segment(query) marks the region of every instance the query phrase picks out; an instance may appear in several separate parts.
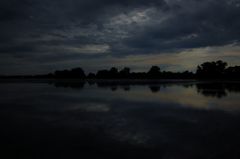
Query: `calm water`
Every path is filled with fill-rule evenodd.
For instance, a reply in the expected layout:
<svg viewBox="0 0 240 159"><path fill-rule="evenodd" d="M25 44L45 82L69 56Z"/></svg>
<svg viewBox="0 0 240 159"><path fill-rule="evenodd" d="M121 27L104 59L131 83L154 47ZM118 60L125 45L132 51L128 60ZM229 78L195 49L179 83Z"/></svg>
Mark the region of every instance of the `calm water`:
<svg viewBox="0 0 240 159"><path fill-rule="evenodd" d="M240 83L219 83L201 82L153 83L149 84L145 82L135 83L115 83L103 82L99 83L63 82L13 82L11 83L0 83L0 118L1 134L0 138L2 149L1 155L8 155L8 158L80 158L84 156L98 158L137 158L141 157L150 158L177 159L185 159L240 158Z"/></svg>

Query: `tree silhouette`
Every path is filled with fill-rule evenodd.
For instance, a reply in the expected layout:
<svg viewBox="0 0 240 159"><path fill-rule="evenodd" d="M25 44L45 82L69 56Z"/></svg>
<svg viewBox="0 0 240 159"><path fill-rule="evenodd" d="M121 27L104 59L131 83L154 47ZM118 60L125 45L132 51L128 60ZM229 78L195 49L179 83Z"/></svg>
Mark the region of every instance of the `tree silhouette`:
<svg viewBox="0 0 240 159"><path fill-rule="evenodd" d="M118 69L114 67L112 67L109 72L109 77L113 79L116 78L118 78Z"/></svg>
<svg viewBox="0 0 240 159"><path fill-rule="evenodd" d="M65 70L61 71L57 70L59 71L55 71L54 76L56 78L73 78L84 79L86 77L84 72L82 68L74 68L70 70Z"/></svg>
<svg viewBox="0 0 240 159"><path fill-rule="evenodd" d="M87 77L89 79L95 79L96 77L97 76L93 73L89 73Z"/></svg>
<svg viewBox="0 0 240 159"><path fill-rule="evenodd" d="M232 79L240 79L240 66L235 66L233 67L228 67L225 71L225 76Z"/></svg>
<svg viewBox="0 0 240 159"><path fill-rule="evenodd" d="M130 68L126 67L119 71L116 67L113 67L108 70L99 70L96 74L90 73L86 76L82 68L74 68L70 70L58 70L53 73L38 75L32 75L20 76L16 75L14 76L0 76L1 79L14 78L41 78L58 79L62 79L66 78L71 79L217 79L240 80L240 66L235 66L227 67L227 63L220 60L219 61L207 62L202 63L201 65L197 66L197 70L196 73L191 72L187 71L181 72L161 71L160 67L156 66L151 67L148 72L130 72Z"/></svg>
<svg viewBox="0 0 240 159"><path fill-rule="evenodd" d="M160 68L157 66L152 66L148 72L149 79L150 78L160 78Z"/></svg>
<svg viewBox="0 0 240 159"><path fill-rule="evenodd" d="M106 70L99 70L96 75L96 78L101 79L108 78L108 71Z"/></svg>
<svg viewBox="0 0 240 159"><path fill-rule="evenodd" d="M70 72L70 77L75 78L85 78L85 74L83 70L81 69L83 68L73 68Z"/></svg>
<svg viewBox="0 0 240 159"><path fill-rule="evenodd" d="M119 74L120 78L129 78L130 76L130 68L127 67L123 68L123 69L119 71Z"/></svg>
<svg viewBox="0 0 240 159"><path fill-rule="evenodd" d="M213 62L206 62L197 67L197 71L196 74L198 78L222 78L224 74L227 64L227 63L220 60L219 61Z"/></svg>

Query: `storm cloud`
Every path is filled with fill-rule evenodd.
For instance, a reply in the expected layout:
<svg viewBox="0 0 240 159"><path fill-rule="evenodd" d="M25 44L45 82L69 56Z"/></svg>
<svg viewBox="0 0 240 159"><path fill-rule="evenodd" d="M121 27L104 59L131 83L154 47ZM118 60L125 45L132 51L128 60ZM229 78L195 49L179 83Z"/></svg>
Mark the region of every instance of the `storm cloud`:
<svg viewBox="0 0 240 159"><path fill-rule="evenodd" d="M230 46L239 47L240 33L240 0L147 0L84 0L0 0L0 7L0 73L4 73L10 70L30 72L32 72L26 69L30 66L36 66L35 70L41 72L47 71L48 68L70 67L78 64L70 61L79 59L81 66L88 68L93 66L86 65L86 61L101 59L100 62L110 58L123 60L131 56L152 56L167 55L172 56L176 54L192 50L208 48L209 47L223 47ZM23 68L18 70L19 65Z"/></svg>

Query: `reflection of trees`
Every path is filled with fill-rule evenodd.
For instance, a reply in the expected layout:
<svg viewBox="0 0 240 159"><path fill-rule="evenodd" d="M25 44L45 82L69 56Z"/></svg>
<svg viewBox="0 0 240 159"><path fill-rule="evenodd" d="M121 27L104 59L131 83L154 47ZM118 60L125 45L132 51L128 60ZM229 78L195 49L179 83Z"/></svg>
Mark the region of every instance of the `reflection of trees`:
<svg viewBox="0 0 240 159"><path fill-rule="evenodd" d="M153 93L159 92L160 91L160 87L164 85L162 84L154 84L154 81L153 83L145 81L97 81L96 83L99 88L109 88L113 91L115 91L120 88L121 89L125 91L129 91L131 90L131 86L136 86L134 85L141 86L148 86Z"/></svg>
<svg viewBox="0 0 240 159"><path fill-rule="evenodd" d="M117 82L105 81L98 81L100 82L96 82L96 83L99 89L100 88L107 88L107 89L109 88L113 91L117 91L119 88L125 91L129 91L130 89L130 84L126 83Z"/></svg>
<svg viewBox="0 0 240 159"><path fill-rule="evenodd" d="M123 86L120 87L125 91L130 91L130 85L125 85Z"/></svg>
<svg viewBox="0 0 240 159"><path fill-rule="evenodd" d="M53 81L55 82L51 82L48 84L52 84L56 87L73 88L71 89L82 89L84 87L85 83L84 81L73 82L61 81Z"/></svg>
<svg viewBox="0 0 240 159"><path fill-rule="evenodd" d="M239 83L235 83L231 82L233 83L200 83L196 84L196 86L198 93L200 93L205 96L210 97L214 97L221 98L227 96L228 92L240 92L240 85Z"/></svg>
<svg viewBox="0 0 240 159"><path fill-rule="evenodd" d="M221 87L217 87L219 86L213 84L214 85L206 84L197 84L196 87L197 85L197 89L198 93L202 93L201 94L207 97L214 97L221 98L227 96L227 93L225 89L220 85L218 85Z"/></svg>
<svg viewBox="0 0 240 159"><path fill-rule="evenodd" d="M183 87L187 88L191 88L195 85L191 83L189 84L182 84Z"/></svg>
<svg viewBox="0 0 240 159"><path fill-rule="evenodd" d="M111 88L112 91L117 91L118 87L117 85L112 85Z"/></svg>
<svg viewBox="0 0 240 159"><path fill-rule="evenodd" d="M151 92L156 93L160 91L160 86L153 85L149 85L149 87L151 91Z"/></svg>
<svg viewBox="0 0 240 159"><path fill-rule="evenodd" d="M84 86L86 82L89 86L95 85L99 88L105 88L114 91L122 90L126 91L130 91L131 90L131 86L145 86L149 87L149 90L154 93L160 92L161 88L164 88L178 85L183 87L187 89L188 88L192 89L195 85L197 89L197 92L207 97L211 97L222 98L228 95L229 92L236 92L234 93L240 92L240 83L236 82L211 82L191 83L160 83L153 81L152 82L146 81L103 81L105 80L97 81L92 80L88 82L83 81L60 80L59 80L55 80L48 83L51 84L55 86L56 87L60 87L76 89L82 89Z"/></svg>
<svg viewBox="0 0 240 159"><path fill-rule="evenodd" d="M240 92L240 83L236 83L232 82L233 83L229 83L225 84L225 86L229 92L237 92L235 93Z"/></svg>

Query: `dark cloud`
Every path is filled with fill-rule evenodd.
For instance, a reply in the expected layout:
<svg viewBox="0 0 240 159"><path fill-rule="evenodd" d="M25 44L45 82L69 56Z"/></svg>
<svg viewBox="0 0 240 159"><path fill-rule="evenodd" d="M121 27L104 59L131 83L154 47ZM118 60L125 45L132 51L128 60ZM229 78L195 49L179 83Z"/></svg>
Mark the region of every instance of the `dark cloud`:
<svg viewBox="0 0 240 159"><path fill-rule="evenodd" d="M25 58L29 60L39 58L39 61L51 61L68 59L85 58L102 57L107 56L124 57L128 55L149 54L174 53L189 49L213 46L222 46L235 43L239 43L240 37L240 0L188 0L190 1L179 0L87 0L0 0L0 51L1 61L7 55L10 64L10 56Z"/></svg>
<svg viewBox="0 0 240 159"><path fill-rule="evenodd" d="M239 42L240 36L240 32L238 28L240 27L240 10L239 5L233 3L229 4L225 1L196 1L198 8L190 6L187 4L183 3L182 6L178 6L176 10L170 11L171 17L164 22L158 25L154 25L145 29L145 30L126 40L125 43L130 48L134 48L137 50L140 48L144 53L145 49L148 52L154 51L159 53L169 51L173 51L191 48L194 48L210 46L216 46L230 44L235 42Z"/></svg>

